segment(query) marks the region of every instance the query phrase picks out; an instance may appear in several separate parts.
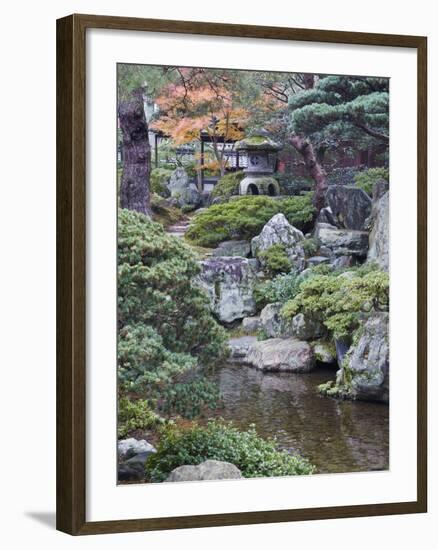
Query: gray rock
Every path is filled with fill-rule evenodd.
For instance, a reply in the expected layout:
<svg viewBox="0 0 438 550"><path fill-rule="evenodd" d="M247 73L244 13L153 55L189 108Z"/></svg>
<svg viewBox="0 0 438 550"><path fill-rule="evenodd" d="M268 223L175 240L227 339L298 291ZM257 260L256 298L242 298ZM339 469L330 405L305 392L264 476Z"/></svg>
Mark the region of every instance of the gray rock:
<svg viewBox="0 0 438 550"><path fill-rule="evenodd" d="M321 256L313 256L307 259L307 266L314 266L319 265L324 263L328 263L330 262L330 258L329 257Z"/></svg>
<svg viewBox="0 0 438 550"><path fill-rule="evenodd" d="M261 327L260 321L260 317L256 316L251 316L253 317L244 317L242 321L242 328L244 332L249 333L253 333L260 329L260 325Z"/></svg>
<svg viewBox="0 0 438 550"><path fill-rule="evenodd" d="M300 270L304 269L304 251L301 242L304 238L303 233L299 230L291 225L283 214L279 213L272 217L263 228L260 234L252 239L251 244L251 251L253 256L257 257L260 252L269 249L272 245L280 244L284 246L287 256L296 269Z"/></svg>
<svg viewBox="0 0 438 550"><path fill-rule="evenodd" d="M351 256L340 256L331 261L330 263L333 267L335 269L345 268L352 267L357 264L357 258L353 256L349 255Z"/></svg>
<svg viewBox="0 0 438 550"><path fill-rule="evenodd" d="M356 399L389 402L389 314L385 312L379 312L372 315L366 322L363 328L363 331L356 345L352 346L348 354L349 360L349 368L352 378L352 390Z"/></svg>
<svg viewBox="0 0 438 550"><path fill-rule="evenodd" d="M316 361L322 363L327 364L331 364L336 363L337 358L336 355L336 351L334 345L328 342L321 340L313 342L312 341L312 345Z"/></svg>
<svg viewBox="0 0 438 550"><path fill-rule="evenodd" d="M321 209L319 213L316 221L322 223L327 223L332 225L337 226L337 220L332 211L330 207L325 207Z"/></svg>
<svg viewBox="0 0 438 550"><path fill-rule="evenodd" d="M125 465L131 466L138 465L136 464L142 465L143 469L147 461L148 457L152 454L156 452L155 448L153 451L148 451L139 453L135 455L131 458L124 462Z"/></svg>
<svg viewBox="0 0 438 550"><path fill-rule="evenodd" d="M233 362L245 362L247 354L249 349L257 340L257 336L242 336L244 337L231 338L228 342L230 350L230 355L229 360Z"/></svg>
<svg viewBox="0 0 438 550"><path fill-rule="evenodd" d="M281 315L282 303L278 302L278 303L267 304L260 313L260 327L269 338L278 338L291 337L292 333L290 323L283 319Z"/></svg>
<svg viewBox="0 0 438 550"><path fill-rule="evenodd" d="M168 482L195 481L231 479L238 479L242 478L241 471L233 464L227 462L215 460L207 460L196 466L192 465L185 465L175 468L170 474L166 480Z"/></svg>
<svg viewBox="0 0 438 550"><path fill-rule="evenodd" d="M123 463L118 465L118 482L127 481L142 481L145 477L145 473L144 466L138 463L130 465L131 464Z"/></svg>
<svg viewBox="0 0 438 550"><path fill-rule="evenodd" d="M376 262L382 270L389 271L389 192L386 193L373 202L373 207L370 219L370 223L372 228L369 237L369 249L367 257L367 261Z"/></svg>
<svg viewBox="0 0 438 550"><path fill-rule="evenodd" d="M274 338L254 343L249 349L246 361L249 364L263 371L278 371L302 373L311 371L315 365L315 359L312 347L307 343L294 338L284 339Z"/></svg>
<svg viewBox="0 0 438 550"><path fill-rule="evenodd" d="M322 323L313 319L308 315L301 313L299 313L293 317L291 325L293 335L298 338L302 340L310 340L314 339L319 338L324 335L325 329Z"/></svg>
<svg viewBox="0 0 438 550"><path fill-rule="evenodd" d="M183 191L189 187L189 178L187 173L184 168L178 167L173 171L167 184L167 185L172 197L176 194Z"/></svg>
<svg viewBox="0 0 438 550"><path fill-rule="evenodd" d="M225 241L219 244L219 246L212 252L213 256L245 257L249 256L251 249L250 243L247 241L243 241L232 240L228 241Z"/></svg>
<svg viewBox="0 0 438 550"><path fill-rule="evenodd" d="M127 438L129 439L119 440L118 443L118 455L120 459L127 459L136 455L140 453L149 452L156 452L156 449L149 443L145 440L138 440L134 438Z"/></svg>
<svg viewBox="0 0 438 550"><path fill-rule="evenodd" d="M365 191L357 187L341 185L343 186L331 186L328 190L326 196L327 203L336 220L336 225L348 229L365 230L365 223L371 212L371 199Z"/></svg>
<svg viewBox="0 0 438 550"><path fill-rule="evenodd" d="M331 225L323 223L317 223L315 226L314 235L324 247L328 247L334 257L345 256L351 255L357 257L366 258L368 249L368 232L350 229L340 229Z"/></svg>
<svg viewBox="0 0 438 550"><path fill-rule="evenodd" d="M380 179L374 184L373 189L372 195L373 199L373 203L382 197L385 193L389 191L389 182L386 180L382 178L383 179Z"/></svg>
<svg viewBox="0 0 438 550"><path fill-rule="evenodd" d="M189 178L184 168L180 167L172 171L167 187L170 193L171 197L177 201L177 205L181 207L187 205L191 205L195 207L202 205L203 200L201 194L198 190L195 185L189 182Z"/></svg>
<svg viewBox="0 0 438 550"><path fill-rule="evenodd" d="M217 257L200 261L201 272L197 279L198 283L207 293L209 297L212 311L221 322L229 323L247 316L253 315L256 311L256 306L253 294L254 287L257 280L257 261L239 257Z"/></svg>

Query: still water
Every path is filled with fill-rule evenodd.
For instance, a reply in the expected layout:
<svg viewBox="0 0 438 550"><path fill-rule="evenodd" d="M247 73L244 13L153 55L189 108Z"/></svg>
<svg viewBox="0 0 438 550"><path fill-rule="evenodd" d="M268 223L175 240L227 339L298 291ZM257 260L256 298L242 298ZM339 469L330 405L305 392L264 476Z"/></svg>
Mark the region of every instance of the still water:
<svg viewBox="0 0 438 550"><path fill-rule="evenodd" d="M319 396L316 389L318 385L335 377L335 370L323 368L308 374L264 373L250 367L232 364L221 367L212 377L219 385L225 403L219 414L226 420L231 420L239 427L246 428L251 424L255 424L257 432L261 437L276 437L280 447L291 450L297 450L317 467L317 473L328 473L379 470L387 469L389 464L389 409L387 405L376 403L353 401L340 401Z"/></svg>

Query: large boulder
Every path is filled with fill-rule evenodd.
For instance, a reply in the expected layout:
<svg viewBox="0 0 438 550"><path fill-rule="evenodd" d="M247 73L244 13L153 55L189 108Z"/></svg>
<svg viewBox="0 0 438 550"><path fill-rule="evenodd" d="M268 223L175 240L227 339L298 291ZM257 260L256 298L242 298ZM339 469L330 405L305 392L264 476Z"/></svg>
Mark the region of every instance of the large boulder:
<svg viewBox="0 0 438 550"><path fill-rule="evenodd" d="M291 329L294 336L302 340L311 340L320 338L324 335L326 331L323 324L313 318L309 315L302 313L297 313L293 318L291 324Z"/></svg>
<svg viewBox="0 0 438 550"><path fill-rule="evenodd" d="M244 363L246 359L249 349L253 344L257 342L257 336L243 336L229 339L228 343L230 350L230 355L229 359L231 362Z"/></svg>
<svg viewBox="0 0 438 550"><path fill-rule="evenodd" d="M278 302L278 303L267 304L260 313L260 327L267 337L272 338L276 338L280 337L283 338L292 336L292 333L290 325L281 315L282 303Z"/></svg>
<svg viewBox="0 0 438 550"><path fill-rule="evenodd" d="M195 185L190 183L188 175L182 166L173 171L167 184L167 187L170 193L171 198L175 199L179 207L190 205L196 207L202 205L202 197Z"/></svg>
<svg viewBox="0 0 438 550"><path fill-rule="evenodd" d="M253 256L257 257L259 253L268 249L272 246L278 244L283 245L286 253L289 259L296 269L300 270L304 269L305 262L304 257L304 251L302 245L304 238L303 233L288 222L284 214L280 213L272 217L264 226L260 234L252 239L251 244L251 251Z"/></svg>
<svg viewBox="0 0 438 550"><path fill-rule="evenodd" d="M255 342L250 348L246 358L247 363L263 371L274 371L302 373L311 371L315 365L315 359L312 347L307 343L294 338L282 339L276 338Z"/></svg>
<svg viewBox="0 0 438 550"><path fill-rule="evenodd" d="M226 241L219 244L217 248L212 251L213 256L227 256L232 257L236 256L241 257L248 257L250 253L251 249L249 241L240 240L242 241L234 240Z"/></svg>
<svg viewBox="0 0 438 550"><path fill-rule="evenodd" d="M253 293L255 284L258 264L257 260L238 257L219 257L215 258L209 258L200 262L201 272L198 278L199 285L205 289L210 299L211 309L220 322L229 323L247 316L253 315L256 311L256 305Z"/></svg>
<svg viewBox="0 0 438 550"><path fill-rule="evenodd" d="M379 312L372 315L366 322L357 343L348 351L349 366L348 366L352 379L351 385L353 394L357 399L387 402L389 401L389 314L386 312Z"/></svg>
<svg viewBox="0 0 438 550"><path fill-rule="evenodd" d="M366 226L366 221L371 212L371 199L365 191L357 187L336 185L329 188L326 195L326 200L331 212L336 220L336 225L347 229L364 230Z"/></svg>
<svg viewBox="0 0 438 550"><path fill-rule="evenodd" d="M175 468L170 474L166 480L168 482L195 481L233 479L238 479L242 478L241 472L235 465L228 462L213 460L207 460L198 465L185 465Z"/></svg>
<svg viewBox="0 0 438 550"><path fill-rule="evenodd" d="M350 229L341 229L326 223L316 223L314 231L314 236L324 248L328 249L333 257L346 256L352 256L362 258L367 257L368 247L368 232Z"/></svg>
<svg viewBox="0 0 438 550"><path fill-rule="evenodd" d="M389 191L382 195L373 201L373 206L370 218L371 231L369 237L369 248L367 257L367 261L376 262L382 270L389 271Z"/></svg>

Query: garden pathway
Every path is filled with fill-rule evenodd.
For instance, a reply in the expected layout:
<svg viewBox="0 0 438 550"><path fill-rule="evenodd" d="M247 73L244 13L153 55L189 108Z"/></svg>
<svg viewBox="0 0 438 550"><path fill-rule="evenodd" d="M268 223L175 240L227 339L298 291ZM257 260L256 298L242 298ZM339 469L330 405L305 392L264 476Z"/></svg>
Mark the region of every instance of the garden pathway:
<svg viewBox="0 0 438 550"><path fill-rule="evenodd" d="M177 223L173 225L168 226L167 229L167 233L173 236L183 238L190 224L190 219L184 219L182 220L181 220Z"/></svg>

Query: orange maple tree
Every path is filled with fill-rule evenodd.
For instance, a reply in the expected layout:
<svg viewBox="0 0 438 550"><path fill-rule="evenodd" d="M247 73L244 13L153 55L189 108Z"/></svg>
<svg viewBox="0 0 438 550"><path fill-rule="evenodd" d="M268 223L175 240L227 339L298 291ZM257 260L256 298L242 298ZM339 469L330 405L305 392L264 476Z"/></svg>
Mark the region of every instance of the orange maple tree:
<svg viewBox="0 0 438 550"><path fill-rule="evenodd" d="M215 73L201 69L191 69L175 68L179 76L178 80L167 85L162 91L156 102L159 107L159 117L150 125L153 129L158 130L172 139L177 146L199 140L202 132L208 135L212 144L214 160L206 163L205 158L200 160L197 168L216 168L223 175L230 156L234 148L234 142L244 137L244 129L248 121L249 111L242 104L242 100L239 93L233 87L233 82L223 73ZM230 143L229 147L225 148L224 143Z"/></svg>

